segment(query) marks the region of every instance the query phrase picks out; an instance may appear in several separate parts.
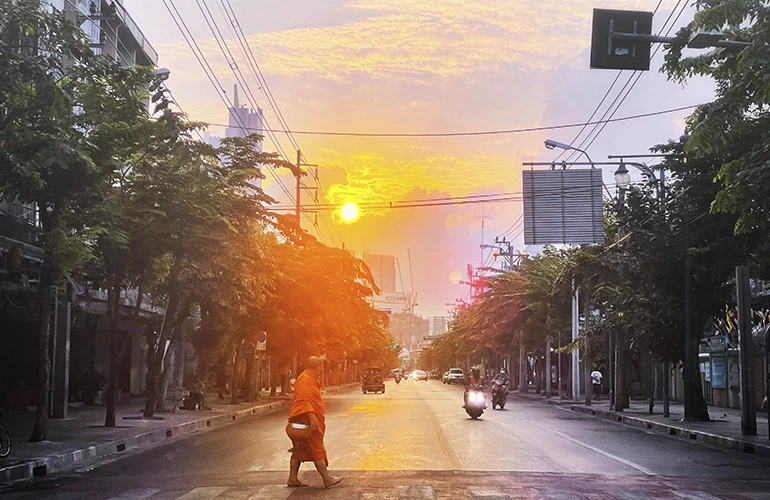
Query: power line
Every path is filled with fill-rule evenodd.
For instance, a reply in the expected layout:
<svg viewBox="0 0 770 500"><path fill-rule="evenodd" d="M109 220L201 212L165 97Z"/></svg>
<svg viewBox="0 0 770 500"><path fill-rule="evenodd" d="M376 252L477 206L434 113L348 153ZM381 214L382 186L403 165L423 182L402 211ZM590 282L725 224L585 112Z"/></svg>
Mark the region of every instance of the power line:
<svg viewBox="0 0 770 500"><path fill-rule="evenodd" d="M228 110L234 107L223 88L216 75L198 44L172 0L162 0L165 6L196 59L206 75L220 99ZM286 189L276 172L270 165L266 165L276 181L284 192L288 197L290 201L294 202L294 199L290 191ZM234 113L238 125L245 134L248 129L238 114Z"/></svg>
<svg viewBox="0 0 770 500"><path fill-rule="evenodd" d="M595 108L588 120L589 123L594 117L608 97L622 74L624 70L619 70L616 75L614 80L610 85L599 103ZM575 136L569 144L573 144L577 141L588 126L586 123ZM658 12L663 0L659 0L653 12L653 16ZM567 150L562 150L560 154L557 156L556 161L562 158L563 155L567 153Z"/></svg>
<svg viewBox="0 0 770 500"><path fill-rule="evenodd" d="M610 119L613 118L628 96L640 79L642 75L642 71L638 71L635 79L628 90L609 117ZM665 36L668 36L678 21L688 5L688 2L683 2L678 14L667 30ZM606 122L591 140L586 147L586 149L591 146L606 127ZM662 46L660 43L655 48L651 56L651 60L658 52ZM670 19L679 4L678 2L672 11L668 19Z"/></svg>
<svg viewBox="0 0 770 500"><path fill-rule="evenodd" d="M599 125L609 122L620 122L668 114L697 108L703 104L690 105L622 117L583 123L562 124L558 125L512 129L491 130L483 131L443 132L429 132L425 133L377 132L370 133L343 131L320 131L294 130L292 134L303 135L370 137L449 137L499 135L524 133L581 127L585 125ZM224 124L207 122L210 127L228 127ZM270 132L285 133L291 132L283 129L271 129ZM258 130L253 127L247 130Z"/></svg>
<svg viewBox="0 0 770 500"><path fill-rule="evenodd" d="M218 4L222 13L229 23L231 32L238 42L242 54L246 60L250 69L269 105L294 148L300 152L300 159L303 159L302 149L292 133L284 116L262 72L251 48L232 5L229 0L220 0ZM326 230L333 245L335 245L334 232L337 236L342 247L342 238L333 222L326 213L321 213L321 224ZM318 189L322 189L317 173L314 177ZM317 221L312 221L320 236L321 230ZM266 119L265 126L269 129Z"/></svg>
<svg viewBox="0 0 770 500"><path fill-rule="evenodd" d="M238 82L244 89L246 97L249 102L254 108L259 109L257 102L245 78L240 70L218 25L205 0L196 0L197 5L218 46L235 77ZM290 192L279 178L273 167L269 165L266 165L279 186L292 201L293 199ZM268 135L281 156L287 161L289 160L278 139L272 133L268 133ZM248 129L243 122L236 110L233 114L238 122L244 134L246 134ZM179 12L173 4L173 0L169 0L179 16L184 25L184 21ZM228 97L227 101L229 104L228 108L235 109L234 105ZM311 223L315 223L307 214L303 214ZM265 118L265 124L269 126Z"/></svg>
<svg viewBox="0 0 770 500"><path fill-rule="evenodd" d="M371 210L391 210L408 208L429 207L475 204L492 203L502 203L516 201L521 201L525 198L522 191L489 195L483 199L475 196L452 198L434 198L397 202L371 202L358 204L360 208ZM583 188L572 187L571 188L537 191L538 200L561 198L565 193L576 192L584 192ZM304 207L309 211L333 211L339 208L339 204L318 204ZM272 211L292 211L295 207L285 205L270 207Z"/></svg>
<svg viewBox="0 0 770 500"><path fill-rule="evenodd" d="M644 72L635 69L629 77L610 105L607 108L602 116L601 120L612 119L622 105ZM688 4L683 0L678 0L658 33L659 37L668 26L667 37ZM581 142L578 146L578 149L586 150L593 144L606 127L606 120L605 123L595 125L585 138ZM571 161L579 152L572 149L566 161ZM653 59L662 45L658 44L650 57L650 61ZM669 24L674 14L681 4L681 9L673 23Z"/></svg>

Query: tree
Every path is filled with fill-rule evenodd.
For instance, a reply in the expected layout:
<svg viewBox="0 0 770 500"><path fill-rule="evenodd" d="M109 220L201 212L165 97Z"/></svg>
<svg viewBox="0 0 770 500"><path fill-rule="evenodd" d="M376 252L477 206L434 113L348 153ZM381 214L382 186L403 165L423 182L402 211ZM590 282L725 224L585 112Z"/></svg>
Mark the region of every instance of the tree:
<svg viewBox="0 0 770 500"><path fill-rule="evenodd" d="M78 216L95 201L90 195L103 181L114 174L115 163L102 156L103 139L113 135L122 127L134 123L141 114L139 106L148 76L143 70L122 68L110 58L94 55L80 30L61 16L44 12L36 0L17 0L6 3L0 14L0 104L0 196L36 204L44 235L43 246L45 253L39 284L39 304L40 388L35 425L30 441L40 441L46 438L50 368L49 351L52 290L65 273L89 255L85 244L92 236L90 229L78 225Z"/></svg>

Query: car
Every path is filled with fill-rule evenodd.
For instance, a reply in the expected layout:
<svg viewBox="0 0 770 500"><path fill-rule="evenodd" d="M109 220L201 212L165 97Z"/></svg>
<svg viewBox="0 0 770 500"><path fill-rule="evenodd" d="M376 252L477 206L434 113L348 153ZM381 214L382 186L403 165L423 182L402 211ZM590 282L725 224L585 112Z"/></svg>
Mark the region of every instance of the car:
<svg viewBox="0 0 770 500"><path fill-rule="evenodd" d="M429 378L438 380L439 379L441 378L441 374L440 373L436 371L432 371L429 375Z"/></svg>
<svg viewBox="0 0 770 500"><path fill-rule="evenodd" d="M463 384L465 378L463 370L458 368L453 368L448 371L447 384Z"/></svg>
<svg viewBox="0 0 770 500"><path fill-rule="evenodd" d="M365 369L362 379L362 393L374 392L375 393L380 392L385 393L385 386L382 374L382 370L378 367L373 366Z"/></svg>
<svg viewBox="0 0 770 500"><path fill-rule="evenodd" d="M442 382L443 384L447 384L448 380L449 371L446 371L442 376Z"/></svg>
<svg viewBox="0 0 770 500"><path fill-rule="evenodd" d="M427 381L429 377L428 378L428 373L422 370L416 370L416 380L422 380Z"/></svg>

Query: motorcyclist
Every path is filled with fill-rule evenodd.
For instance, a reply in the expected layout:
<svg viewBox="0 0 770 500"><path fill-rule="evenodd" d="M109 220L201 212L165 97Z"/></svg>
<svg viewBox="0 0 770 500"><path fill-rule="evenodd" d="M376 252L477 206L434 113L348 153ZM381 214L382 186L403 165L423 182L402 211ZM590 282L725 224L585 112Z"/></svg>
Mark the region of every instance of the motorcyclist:
<svg viewBox="0 0 770 500"><path fill-rule="evenodd" d="M465 387L466 389L464 393L464 408L467 403L468 394L470 390L477 390L484 391L485 379L481 375L480 370L478 366L471 367L471 372L466 379L466 383Z"/></svg>
<svg viewBox="0 0 770 500"><path fill-rule="evenodd" d="M510 384L510 379L508 375L505 370L501 368L499 373L494 377L493 381L502 380L506 386Z"/></svg>

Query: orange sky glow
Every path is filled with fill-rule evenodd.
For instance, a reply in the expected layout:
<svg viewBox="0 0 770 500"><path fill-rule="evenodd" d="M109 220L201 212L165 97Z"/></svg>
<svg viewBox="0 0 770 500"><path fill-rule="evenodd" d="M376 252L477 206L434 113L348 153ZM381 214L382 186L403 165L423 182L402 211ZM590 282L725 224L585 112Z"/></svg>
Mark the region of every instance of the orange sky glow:
<svg viewBox="0 0 770 500"><path fill-rule="evenodd" d="M533 127L586 121L618 72L587 69L592 7L653 10L658 2L653 0L474 0L260 0L231 0L232 6L285 120L293 130L373 132L445 132ZM390 210L367 210L366 204L520 191L521 161L549 161L557 155L542 148L547 137L569 143L579 130L477 137L427 138L378 138L295 135L308 162L318 164L326 203L343 204L347 202L362 204L360 218L352 224L342 223L338 213L330 214L335 231L359 257L364 251L397 255L408 287L406 248L410 248L419 305L416 311L426 316L446 315L449 304L466 291L458 281L468 264L480 265L481 204ZM168 85L191 118L217 124L227 123L227 111L160 2L153 0L124 0L125 5L160 55L160 63L173 71ZM609 125L589 151L597 162L611 153L638 153L681 134L686 112ZM700 103L712 98L712 85L697 80L683 89L659 74L661 52L618 112L617 117ZM236 80L194 2L175 2L229 95ZM523 251L523 237L515 224L521 213L521 201L484 205L485 242L506 231ZM280 128L218 8L220 0L207 0L271 128ZM269 175L265 187L282 205L290 203ZM660 27L676 2L665 0L654 20ZM278 134L278 141L290 160L297 156L285 134ZM279 146L266 139L265 151L276 151ZM223 135L222 127L211 126L210 133ZM693 18L688 10L677 26ZM289 187L294 181L287 175L280 178ZM311 203L311 194L305 191L302 202ZM612 172L605 172L606 183L611 184ZM315 230L306 219L305 229Z"/></svg>

